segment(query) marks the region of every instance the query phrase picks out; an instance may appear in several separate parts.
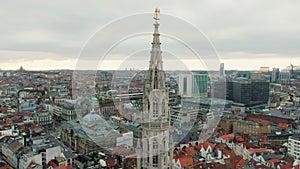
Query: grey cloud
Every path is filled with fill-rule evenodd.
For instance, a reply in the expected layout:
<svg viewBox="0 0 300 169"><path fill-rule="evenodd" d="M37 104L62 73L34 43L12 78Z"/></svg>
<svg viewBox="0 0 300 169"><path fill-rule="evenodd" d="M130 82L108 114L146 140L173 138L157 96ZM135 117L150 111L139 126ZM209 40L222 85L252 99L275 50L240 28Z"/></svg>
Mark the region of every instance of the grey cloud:
<svg viewBox="0 0 300 169"><path fill-rule="evenodd" d="M40 53L53 53L58 56L62 56L73 59L76 58L81 48L92 34L101 27L115 19L136 13L151 12L156 7L161 8L162 13L170 14L184 19L199 28L212 42L220 53L238 52L242 51L246 53L274 53L280 56L287 56L292 55L297 57L300 51L298 45L300 41L299 35L300 31L299 16L300 5L299 1L284 2L279 0L264 0L266 1L254 0L237 1L229 0L224 1L204 0L205 1L192 0L188 2L179 0L154 1L126 0L119 1L117 0L103 1L95 0L90 1L74 0L64 0L40 1L32 0L24 1L4 0L0 2L0 50L36 52ZM152 30L152 21L150 17L145 23L137 22L137 26L147 27L150 33ZM151 39L150 37L146 42L133 42L132 45L142 43L138 49L149 48ZM198 43L199 39L193 39L193 33L182 29L192 43ZM1 62L8 58L13 59L20 59L20 54L8 56L0 55ZM168 24L168 20L162 20L162 25L161 29L162 33L172 32L172 30L164 30L163 24ZM166 51L177 46L172 43L167 44L163 42ZM34 59L45 59L44 56L31 57L26 55L23 59L27 60ZM110 35L105 36L108 38L116 32L112 30ZM122 52L116 52L115 55L122 55ZM130 27L123 27L122 29L130 29Z"/></svg>

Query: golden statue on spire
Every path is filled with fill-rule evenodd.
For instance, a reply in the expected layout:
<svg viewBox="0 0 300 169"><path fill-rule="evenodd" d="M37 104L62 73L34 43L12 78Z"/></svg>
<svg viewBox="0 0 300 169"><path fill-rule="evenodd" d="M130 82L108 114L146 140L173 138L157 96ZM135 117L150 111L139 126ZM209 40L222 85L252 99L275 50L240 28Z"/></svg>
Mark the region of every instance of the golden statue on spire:
<svg viewBox="0 0 300 169"><path fill-rule="evenodd" d="M156 21L159 20L160 9L156 8L155 11L154 18Z"/></svg>

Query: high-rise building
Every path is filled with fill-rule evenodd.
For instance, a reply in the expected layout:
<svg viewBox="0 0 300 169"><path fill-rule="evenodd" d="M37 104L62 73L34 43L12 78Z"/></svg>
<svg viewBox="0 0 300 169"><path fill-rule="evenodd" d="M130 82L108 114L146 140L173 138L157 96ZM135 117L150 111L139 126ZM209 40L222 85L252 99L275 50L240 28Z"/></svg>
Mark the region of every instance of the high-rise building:
<svg viewBox="0 0 300 169"><path fill-rule="evenodd" d="M268 103L269 95L269 83L268 81L260 80L238 79L237 79L232 82L232 99L229 99L235 102L245 104L245 106L251 106L263 104L267 104ZM227 88L229 87L228 85Z"/></svg>
<svg viewBox="0 0 300 169"><path fill-rule="evenodd" d="M210 96L214 98L218 98L223 99L232 100L233 96L233 83L231 79L219 79L212 81L211 86L211 92Z"/></svg>
<svg viewBox="0 0 300 169"><path fill-rule="evenodd" d="M280 82L283 84L287 84L291 82L291 75L290 71L286 70L282 70L280 73Z"/></svg>
<svg viewBox="0 0 300 169"><path fill-rule="evenodd" d="M225 77L224 63L222 63L220 64L219 77L221 78Z"/></svg>
<svg viewBox="0 0 300 169"><path fill-rule="evenodd" d="M208 74L195 74L194 73L193 78L192 95L193 97L206 96L207 96L208 92Z"/></svg>
<svg viewBox="0 0 300 169"><path fill-rule="evenodd" d="M192 93L193 81L193 75L191 74L185 73L181 73L178 75L178 79L180 95L183 97L192 97Z"/></svg>
<svg viewBox="0 0 300 169"><path fill-rule="evenodd" d="M217 98L226 99L226 84L225 79L220 79L216 80L213 80L211 83L211 87L210 96L213 98Z"/></svg>
<svg viewBox="0 0 300 169"><path fill-rule="evenodd" d="M160 39L159 40L160 35L158 29L159 25L158 20L159 10L156 8L154 17L155 21L154 26L154 30L151 54L150 63L146 78L144 89L143 101L142 124L142 140L138 142L137 148L138 154L137 168L150 169L167 169L172 168L173 151L172 150L173 143L169 131L170 121L170 117L168 107L168 89L165 85L165 73L163 69L162 55Z"/></svg>
<svg viewBox="0 0 300 169"><path fill-rule="evenodd" d="M233 81L231 80L226 80L226 99L231 100L233 100Z"/></svg>
<svg viewBox="0 0 300 169"><path fill-rule="evenodd" d="M232 100L235 102L240 103L242 103L246 105L250 105L251 101L251 83L247 80L241 80L237 81L233 81L233 96Z"/></svg>
<svg viewBox="0 0 300 169"><path fill-rule="evenodd" d="M251 105L267 104L269 99L269 82L267 81L256 80L252 80L251 83Z"/></svg>
<svg viewBox="0 0 300 169"><path fill-rule="evenodd" d="M294 69L294 65L290 64L290 70L291 78L294 79L295 77L295 75L294 72L295 74Z"/></svg>
<svg viewBox="0 0 300 169"><path fill-rule="evenodd" d="M182 97L197 97L204 96L204 97L208 95L208 74L201 73L201 74L184 73L178 75L179 86L179 90Z"/></svg>
<svg viewBox="0 0 300 169"><path fill-rule="evenodd" d="M272 74L271 81L273 82L277 82L279 78L280 73L279 68L273 68L272 70Z"/></svg>
<svg viewBox="0 0 300 169"><path fill-rule="evenodd" d="M268 80L256 78L252 79L248 79L247 77L237 77L239 78L231 79L227 78L225 83L225 81L221 79L219 79L211 84L213 84L212 88L213 92L213 93L212 97L225 99L230 100L234 102L243 104L248 107L258 105L267 104L269 99L269 84L270 84Z"/></svg>

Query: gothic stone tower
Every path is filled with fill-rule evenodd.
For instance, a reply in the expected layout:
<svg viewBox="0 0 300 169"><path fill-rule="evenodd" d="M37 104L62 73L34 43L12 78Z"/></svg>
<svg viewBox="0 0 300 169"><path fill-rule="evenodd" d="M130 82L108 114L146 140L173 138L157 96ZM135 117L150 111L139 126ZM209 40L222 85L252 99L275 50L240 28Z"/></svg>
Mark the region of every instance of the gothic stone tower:
<svg viewBox="0 0 300 169"><path fill-rule="evenodd" d="M148 71L146 76L146 80L144 88L143 103L142 126L142 135L141 146L138 142L138 162L137 167L144 169L172 169L173 152L171 147L172 145L172 140L169 133L170 119L168 108L168 88L165 87L165 73L163 70L163 66L161 46L160 39L159 40L160 35L158 29L159 25L158 20L159 20L158 16L160 11L156 8L154 16L155 23L154 24L154 30L151 54L150 62Z"/></svg>

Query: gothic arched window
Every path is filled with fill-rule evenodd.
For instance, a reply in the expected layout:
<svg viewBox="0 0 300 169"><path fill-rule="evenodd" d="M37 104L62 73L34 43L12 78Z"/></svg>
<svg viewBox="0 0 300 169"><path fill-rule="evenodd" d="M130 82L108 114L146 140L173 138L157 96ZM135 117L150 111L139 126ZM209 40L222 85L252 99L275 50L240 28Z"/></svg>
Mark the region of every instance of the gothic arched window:
<svg viewBox="0 0 300 169"><path fill-rule="evenodd" d="M162 106L162 116L165 116L165 101L163 99Z"/></svg>
<svg viewBox="0 0 300 169"><path fill-rule="evenodd" d="M159 113L159 107L158 102L154 101L156 102L153 102L153 117L157 118Z"/></svg>
<svg viewBox="0 0 300 169"><path fill-rule="evenodd" d="M156 150L158 149L158 142L155 140L154 139L153 145L153 149Z"/></svg>

